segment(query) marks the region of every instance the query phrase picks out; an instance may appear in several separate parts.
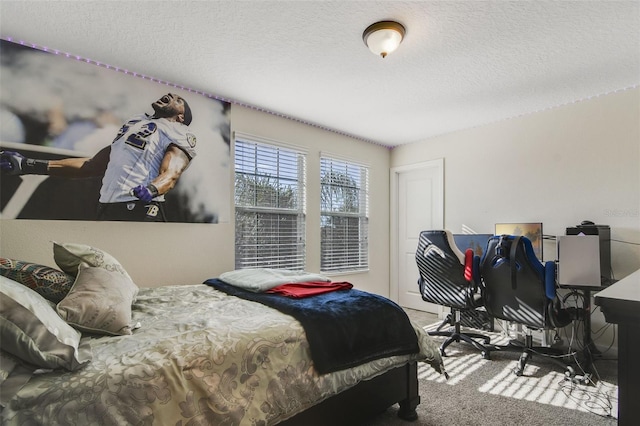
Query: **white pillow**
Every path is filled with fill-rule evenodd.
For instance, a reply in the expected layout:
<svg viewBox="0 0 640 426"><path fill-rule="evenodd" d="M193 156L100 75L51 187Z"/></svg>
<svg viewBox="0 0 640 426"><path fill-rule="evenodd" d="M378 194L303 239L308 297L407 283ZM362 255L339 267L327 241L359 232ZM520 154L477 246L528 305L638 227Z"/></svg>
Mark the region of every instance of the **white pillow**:
<svg viewBox="0 0 640 426"><path fill-rule="evenodd" d="M218 278L228 284L239 287L252 292L262 292L283 284L309 282L314 281L331 282L329 278L320 274L313 273L302 271L297 271L280 269L262 268L246 268L222 273Z"/></svg>
<svg viewBox="0 0 640 426"><path fill-rule="evenodd" d="M21 284L0 275L0 340L2 344L2 349L27 363L43 368L64 368L70 370L76 370L91 360L91 352L88 346L80 346L81 334L60 318L44 298L34 291Z"/></svg>

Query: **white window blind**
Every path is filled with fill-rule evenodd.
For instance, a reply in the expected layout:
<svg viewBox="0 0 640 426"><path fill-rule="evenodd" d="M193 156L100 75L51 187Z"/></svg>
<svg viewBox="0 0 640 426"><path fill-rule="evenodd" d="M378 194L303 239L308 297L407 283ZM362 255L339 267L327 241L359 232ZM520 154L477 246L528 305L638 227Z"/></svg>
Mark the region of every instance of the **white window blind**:
<svg viewBox="0 0 640 426"><path fill-rule="evenodd" d="M294 150L254 141L236 136L235 148L235 269L259 267L304 270L305 264L305 155Z"/></svg>
<svg viewBox="0 0 640 426"><path fill-rule="evenodd" d="M321 272L336 272L362 270L368 269L368 168L362 165L325 156L322 155L320 164L321 180Z"/></svg>

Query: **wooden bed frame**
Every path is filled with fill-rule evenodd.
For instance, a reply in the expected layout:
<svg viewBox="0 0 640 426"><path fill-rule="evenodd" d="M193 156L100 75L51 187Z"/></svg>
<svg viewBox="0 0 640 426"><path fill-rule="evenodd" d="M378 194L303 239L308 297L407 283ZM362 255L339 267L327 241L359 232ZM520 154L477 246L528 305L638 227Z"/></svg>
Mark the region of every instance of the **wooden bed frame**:
<svg viewBox="0 0 640 426"><path fill-rule="evenodd" d="M420 402L418 390L417 362L412 362L405 365L391 370L370 380L362 381L357 385L314 406L279 424L281 425L293 426L358 425L380 414L395 403L399 403L400 407L398 417L411 422L418 418L416 408Z"/></svg>

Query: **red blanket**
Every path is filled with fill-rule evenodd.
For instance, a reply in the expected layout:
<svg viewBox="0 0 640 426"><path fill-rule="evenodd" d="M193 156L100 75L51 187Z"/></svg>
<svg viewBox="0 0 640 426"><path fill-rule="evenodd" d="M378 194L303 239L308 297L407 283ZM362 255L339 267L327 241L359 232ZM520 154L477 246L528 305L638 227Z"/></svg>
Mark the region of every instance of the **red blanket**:
<svg viewBox="0 0 640 426"><path fill-rule="evenodd" d="M353 287L352 283L344 282L332 282L310 281L311 282L289 283L280 285L265 291L265 293L273 293L295 298L302 298L339 290L347 290Z"/></svg>

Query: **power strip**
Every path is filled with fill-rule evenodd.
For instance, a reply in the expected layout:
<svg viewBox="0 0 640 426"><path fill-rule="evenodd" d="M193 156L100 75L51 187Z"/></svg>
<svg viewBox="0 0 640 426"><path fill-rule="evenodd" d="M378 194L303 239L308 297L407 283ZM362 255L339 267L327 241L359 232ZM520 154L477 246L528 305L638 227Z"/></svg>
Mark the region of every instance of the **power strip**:
<svg viewBox="0 0 640 426"><path fill-rule="evenodd" d="M587 373L583 375L573 375L568 372L565 372L565 380L577 384L588 385L592 383L591 377L592 377L591 373Z"/></svg>

